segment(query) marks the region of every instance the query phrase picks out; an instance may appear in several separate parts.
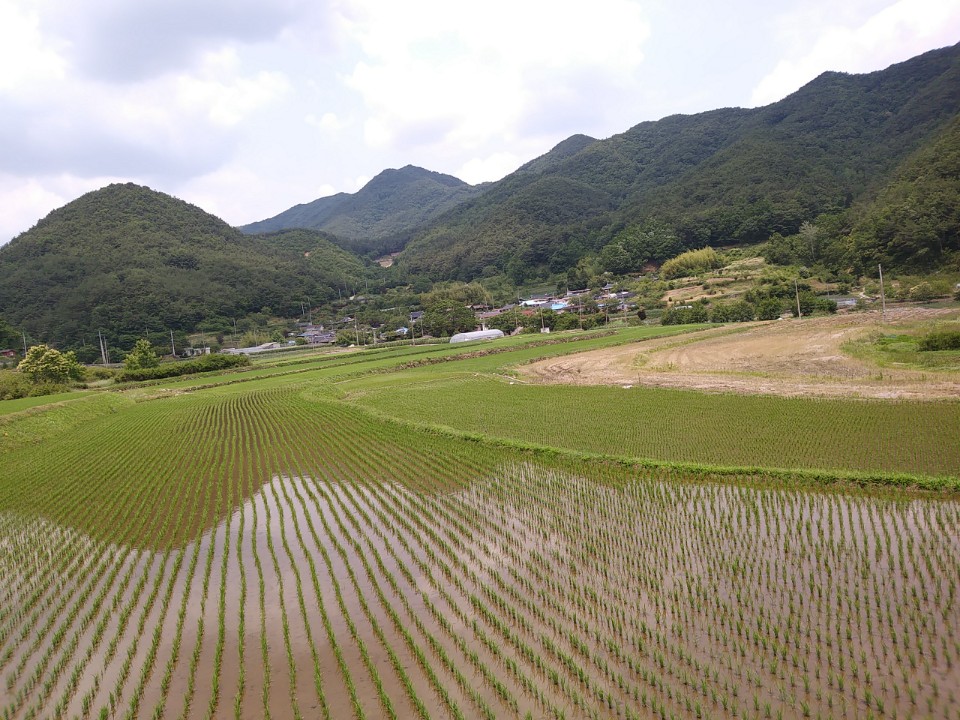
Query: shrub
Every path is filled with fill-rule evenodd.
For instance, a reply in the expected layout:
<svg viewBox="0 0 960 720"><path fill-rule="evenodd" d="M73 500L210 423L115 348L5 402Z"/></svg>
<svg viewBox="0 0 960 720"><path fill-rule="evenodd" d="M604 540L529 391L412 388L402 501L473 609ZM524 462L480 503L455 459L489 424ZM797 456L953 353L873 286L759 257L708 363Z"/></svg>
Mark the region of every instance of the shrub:
<svg viewBox="0 0 960 720"><path fill-rule="evenodd" d="M670 279L692 275L705 270L721 267L722 263L716 251L710 247L706 247L699 250L693 250L685 252L663 263L661 267L661 274L664 279Z"/></svg>
<svg viewBox="0 0 960 720"><path fill-rule="evenodd" d="M83 369L72 351L63 353L44 344L40 344L29 348L24 358L16 368L34 383L44 383L65 384L71 381L80 381L83 376Z"/></svg>
<svg viewBox="0 0 960 720"><path fill-rule="evenodd" d="M960 349L960 331L943 331L932 333L921 339L918 344L920 351L926 351L956 350Z"/></svg>
<svg viewBox="0 0 960 720"><path fill-rule="evenodd" d="M738 301L731 304L719 304L714 307L710 315L710 321L716 323L739 322L748 322L754 320L755 316L755 309L750 303L743 301Z"/></svg>
<svg viewBox="0 0 960 720"><path fill-rule="evenodd" d="M143 339L139 339L132 350L125 358L124 362L126 370L138 370L158 367L160 363L160 359L154 350L149 340Z"/></svg>
<svg viewBox="0 0 960 720"><path fill-rule="evenodd" d="M184 375L214 371L244 366L250 363L249 358L244 355L235 355L216 354L212 355L206 355L193 360L165 363L153 368L126 369L117 374L117 381L139 381L160 379Z"/></svg>
<svg viewBox="0 0 960 720"><path fill-rule="evenodd" d="M661 325L691 324L708 322L709 318L708 311L705 304L698 302L690 306L683 306L671 308L664 311L661 317Z"/></svg>
<svg viewBox="0 0 960 720"><path fill-rule="evenodd" d="M0 371L0 400L7 400L46 395L70 390L70 386L66 384L46 382L32 382L21 373L10 371Z"/></svg>
<svg viewBox="0 0 960 720"><path fill-rule="evenodd" d="M762 320L774 320L778 319L783 311L783 305L782 301L776 298L767 298L760 300L757 304L757 319Z"/></svg>

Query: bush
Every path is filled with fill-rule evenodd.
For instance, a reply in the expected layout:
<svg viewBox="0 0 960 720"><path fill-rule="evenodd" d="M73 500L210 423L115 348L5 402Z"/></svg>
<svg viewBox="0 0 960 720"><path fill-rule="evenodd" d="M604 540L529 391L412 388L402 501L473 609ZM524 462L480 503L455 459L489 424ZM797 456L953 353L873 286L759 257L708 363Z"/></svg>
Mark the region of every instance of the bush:
<svg viewBox="0 0 960 720"><path fill-rule="evenodd" d="M919 341L918 346L921 351L960 350L960 331L944 331L931 333Z"/></svg>
<svg viewBox="0 0 960 720"><path fill-rule="evenodd" d="M699 302L689 306L684 306L672 308L664 311L661 317L661 325L668 325L704 323L709 321L709 315L705 304Z"/></svg>
<svg viewBox="0 0 960 720"><path fill-rule="evenodd" d="M117 381L134 381L153 380L198 373L208 372L244 366L251 362L246 355L234 355L216 354L214 355L206 355L194 360L165 363L153 368L146 368L131 370L123 370L117 376Z"/></svg>
<svg viewBox="0 0 960 720"><path fill-rule="evenodd" d="M713 309L710 315L710 321L714 323L743 322L748 322L754 320L755 316L755 311L753 305L744 301L738 301L731 304L717 304Z"/></svg>
<svg viewBox="0 0 960 720"><path fill-rule="evenodd" d="M669 279L693 275L706 270L722 267L722 262L714 249L710 247L706 247L699 250L693 250L685 252L663 263L661 267L661 276L665 279Z"/></svg>
<svg viewBox="0 0 960 720"><path fill-rule="evenodd" d="M24 358L19 364L17 369L35 384L49 383L62 385L74 381L80 381L83 376L83 369L72 351L63 353L44 344L30 347Z"/></svg>
<svg viewBox="0 0 960 720"><path fill-rule="evenodd" d="M19 372L7 371L0 371L0 400L20 399L26 397L34 397L69 391L71 389L69 385L65 384L46 382L32 382L25 376Z"/></svg>
<svg viewBox="0 0 960 720"><path fill-rule="evenodd" d="M782 301L776 298L768 298L760 300L757 304L757 319L762 320L774 320L779 319L783 311L783 305Z"/></svg>
<svg viewBox="0 0 960 720"><path fill-rule="evenodd" d="M126 370L138 370L158 367L160 364L160 360L149 341L145 339L139 339L132 350L125 358L124 362Z"/></svg>

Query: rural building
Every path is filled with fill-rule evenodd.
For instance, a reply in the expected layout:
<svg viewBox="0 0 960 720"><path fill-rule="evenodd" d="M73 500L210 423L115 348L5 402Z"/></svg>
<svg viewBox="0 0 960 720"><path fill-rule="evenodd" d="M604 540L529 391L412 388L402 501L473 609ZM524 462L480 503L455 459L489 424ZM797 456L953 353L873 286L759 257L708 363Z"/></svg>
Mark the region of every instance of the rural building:
<svg viewBox="0 0 960 720"><path fill-rule="evenodd" d="M450 338L450 343L454 343L481 340L491 340L503 337L504 333L499 330L482 330L476 331L457 333Z"/></svg>

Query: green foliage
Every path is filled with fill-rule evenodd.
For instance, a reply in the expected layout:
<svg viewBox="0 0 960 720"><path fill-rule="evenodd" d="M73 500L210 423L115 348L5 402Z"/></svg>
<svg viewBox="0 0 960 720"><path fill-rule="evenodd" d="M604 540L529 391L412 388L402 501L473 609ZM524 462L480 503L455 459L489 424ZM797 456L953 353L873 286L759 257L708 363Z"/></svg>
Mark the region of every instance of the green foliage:
<svg viewBox="0 0 960 720"><path fill-rule="evenodd" d="M960 331L941 331L931 333L920 339L918 346L921 351L931 351L960 350Z"/></svg>
<svg viewBox="0 0 960 720"><path fill-rule="evenodd" d="M666 224L659 220L649 219L640 224L630 226L618 233L610 243L604 247L600 254L600 263L606 271L616 274L624 274L641 270L645 264L660 263L682 252L683 246L676 233Z"/></svg>
<svg viewBox="0 0 960 720"><path fill-rule="evenodd" d="M24 358L17 367L18 371L35 383L65 384L82 380L83 376L83 368L72 351L63 353L44 344L40 344L29 348Z"/></svg>
<svg viewBox="0 0 960 720"><path fill-rule="evenodd" d="M661 316L661 325L682 325L689 324L704 323L709 321L709 314L706 304L702 302L696 302L691 305L685 306L675 306L664 311Z"/></svg>
<svg viewBox="0 0 960 720"><path fill-rule="evenodd" d="M713 248L706 247L701 249L687 251L663 263L661 267L661 274L664 279L671 279L693 275L723 266L719 256Z"/></svg>
<svg viewBox="0 0 960 720"><path fill-rule="evenodd" d="M137 370L157 367L160 363L160 359L154 350L149 340L143 339L139 339L136 343L130 353L124 358L124 365L126 370Z"/></svg>
<svg viewBox="0 0 960 720"><path fill-rule="evenodd" d="M0 317L0 350L7 349L14 349L20 345L21 337L19 333L2 317Z"/></svg>
<svg viewBox="0 0 960 720"><path fill-rule="evenodd" d="M170 196L128 183L110 186L88 194L51 213L30 230L0 248L0 304L7 319L36 337L50 338L63 347L98 346L97 330L102 329L114 347L130 347L142 336L153 340L155 334L192 331L202 320L219 319L220 330L232 330L232 321L268 306L291 315L300 314L300 303L308 298L315 304L337 296L337 286L347 282L357 284L365 272L362 262L330 244L325 236L310 230L255 237L246 236L215 217Z"/></svg>
<svg viewBox="0 0 960 720"><path fill-rule="evenodd" d="M781 299L773 297L768 297L759 300L756 306L756 311L757 319L766 321L779 319L783 311L784 303Z"/></svg>
<svg viewBox="0 0 960 720"><path fill-rule="evenodd" d="M464 305L463 302L452 297L441 297L432 298L424 304L424 313L421 319L422 324L428 333L436 337L445 336L450 336L456 333L473 330L477 324L472 310Z"/></svg>
<svg viewBox="0 0 960 720"><path fill-rule="evenodd" d="M269 233L292 229L312 229L334 234L330 239L344 249L376 256L401 249L416 229L464 200L478 194L478 189L454 177L412 166L399 169L388 169L376 176L355 194L340 193L293 207L272 218L241 227L245 233Z"/></svg>
<svg viewBox="0 0 960 720"><path fill-rule="evenodd" d="M135 369L125 369L117 375L118 382L153 380L241 367L251 364L249 358L243 355L210 354L192 360L163 363L155 367Z"/></svg>
<svg viewBox="0 0 960 720"><path fill-rule="evenodd" d="M8 400L29 397L36 395L44 395L60 390L54 390L50 384L31 382L24 374L9 370L0 370L0 400ZM65 385L56 385L57 388L64 389Z"/></svg>
<svg viewBox="0 0 960 720"><path fill-rule="evenodd" d="M937 293L929 282L922 282L910 289L909 298L914 301L921 302L929 302L933 300L937 297Z"/></svg>
<svg viewBox="0 0 960 720"><path fill-rule="evenodd" d="M886 266L907 269L931 269L960 252L960 118L955 118L933 142L924 146L902 165L890 183L886 185L853 229L853 238L857 253L870 264L882 263Z"/></svg>
<svg viewBox="0 0 960 720"><path fill-rule="evenodd" d="M724 303L718 304L711 308L710 315L710 322L717 323L740 322L745 322L754 321L756 314L756 310L753 305L745 301L739 301L728 304Z"/></svg>
<svg viewBox="0 0 960 720"><path fill-rule="evenodd" d="M956 250L957 194L955 139L944 138L935 150L932 144L960 110L960 78L954 69L960 47L937 50L869 75L826 73L788 97L769 106L752 109L732 108L644 123L605 140L580 139L564 143L440 217L414 237L399 258L398 266L436 278L470 279L493 267L519 281L572 267L580 258L599 253L604 270L619 273L636 271L644 253L631 252L632 230L654 214L678 240L679 250L712 245L767 242L773 234L796 239L775 262L819 262L836 269L865 268L884 260L901 264L943 262ZM915 151L919 158L901 172L903 186L874 195ZM802 234L805 221L815 230L813 248ZM859 224L855 239L848 236L852 223Z"/></svg>

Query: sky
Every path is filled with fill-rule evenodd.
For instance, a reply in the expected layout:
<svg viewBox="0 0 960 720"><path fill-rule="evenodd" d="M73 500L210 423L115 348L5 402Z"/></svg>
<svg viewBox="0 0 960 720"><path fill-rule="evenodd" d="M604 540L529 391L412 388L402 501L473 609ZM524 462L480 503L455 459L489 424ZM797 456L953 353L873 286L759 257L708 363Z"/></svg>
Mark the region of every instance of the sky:
<svg viewBox="0 0 960 720"><path fill-rule="evenodd" d="M960 40L960 0L729 0L723 3L687 0L484 0L117 0L0 0L0 245L28 229L50 211L111 182L136 182L189 201L235 225L266 219L294 205L339 192L354 192L382 170L411 164L456 176L472 184L499 179L577 132L604 139L647 120L726 107L757 107L779 100L825 71L870 72Z"/></svg>

